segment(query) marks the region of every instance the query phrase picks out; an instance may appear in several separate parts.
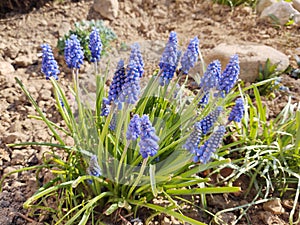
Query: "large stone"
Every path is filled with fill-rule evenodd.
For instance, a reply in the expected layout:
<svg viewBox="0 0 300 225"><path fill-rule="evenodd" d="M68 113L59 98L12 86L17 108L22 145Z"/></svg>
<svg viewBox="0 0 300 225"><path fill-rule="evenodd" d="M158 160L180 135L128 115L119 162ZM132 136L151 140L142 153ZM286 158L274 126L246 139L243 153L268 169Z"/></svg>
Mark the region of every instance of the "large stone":
<svg viewBox="0 0 300 225"><path fill-rule="evenodd" d="M289 20L294 18L295 14L296 15L300 13L295 9L293 7L290 3L282 1L281 2L277 2L268 7L263 10L260 16L261 19L265 20L269 20L272 22L277 22L282 25L286 24Z"/></svg>
<svg viewBox="0 0 300 225"><path fill-rule="evenodd" d="M232 45L224 44L224 43L217 46L205 57L205 61L207 65L214 60L219 59L222 65L223 70L228 63L231 56L238 53L240 64L240 73L239 78L246 82L254 82L258 76L259 65L261 64L264 65L267 59L271 59L270 60L272 64L278 63L278 70L285 70L289 65L289 58L284 54L277 50L273 48L268 46L249 43L240 44Z"/></svg>
<svg viewBox="0 0 300 225"><path fill-rule="evenodd" d="M4 61L0 61L0 75L8 75L14 72L15 70L13 66L8 62Z"/></svg>
<svg viewBox="0 0 300 225"><path fill-rule="evenodd" d="M260 13L266 8L277 2L276 0L259 0L256 6L256 10L258 14L262 14Z"/></svg>
<svg viewBox="0 0 300 225"><path fill-rule="evenodd" d="M300 0L293 0L292 3L293 8L297 10L299 13L300 11Z"/></svg>
<svg viewBox="0 0 300 225"><path fill-rule="evenodd" d="M94 0L93 9L97 12L99 12L101 16L108 19L113 20L118 16L119 5L118 0Z"/></svg>

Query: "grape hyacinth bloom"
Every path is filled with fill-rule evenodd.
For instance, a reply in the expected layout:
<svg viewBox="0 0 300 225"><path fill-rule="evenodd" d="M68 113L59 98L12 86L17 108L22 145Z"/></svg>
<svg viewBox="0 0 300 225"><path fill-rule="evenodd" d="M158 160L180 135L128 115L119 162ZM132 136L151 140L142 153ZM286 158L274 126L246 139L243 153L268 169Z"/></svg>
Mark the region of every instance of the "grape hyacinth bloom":
<svg viewBox="0 0 300 225"><path fill-rule="evenodd" d="M188 74L189 70L194 66L198 59L199 51L199 41L198 37L194 37L190 42L186 51L183 56L181 60L181 64L182 66L180 70L181 72L182 70L183 74Z"/></svg>
<svg viewBox="0 0 300 225"><path fill-rule="evenodd" d="M57 80L58 80L58 76L57 76L60 72L58 68L58 65L55 59L54 58L53 53L51 47L47 44L43 44L42 46L41 44L42 52L42 63L41 72L46 75L46 80L49 80L51 76L52 77Z"/></svg>
<svg viewBox="0 0 300 225"><path fill-rule="evenodd" d="M101 174L101 169L98 163L97 157L96 155L92 155L90 159L89 166L87 169L87 174L90 174L88 175L99 177ZM90 180L87 182L92 183L92 181Z"/></svg>
<svg viewBox="0 0 300 225"><path fill-rule="evenodd" d="M162 86L167 85L173 77L176 70L176 66L178 62L178 57L177 42L177 36L176 32L172 31L170 34L168 43L167 44L162 55L159 65L161 71L160 84Z"/></svg>
<svg viewBox="0 0 300 225"><path fill-rule="evenodd" d="M141 123L139 115L135 114L130 121L126 134L126 138L128 141L131 140L136 140L139 136L141 133Z"/></svg>
<svg viewBox="0 0 300 225"><path fill-rule="evenodd" d="M244 106L244 102L243 102L242 98L237 98L239 99L236 99L235 105L232 109L232 111L231 111L229 116L228 119L229 122L233 121L237 122L241 122L241 120L244 114L245 110Z"/></svg>
<svg viewBox="0 0 300 225"><path fill-rule="evenodd" d="M221 76L217 89L219 92L219 96L221 96L223 98L226 96L224 95L229 93L229 92L233 87L238 79L238 76L240 72L240 69L238 55L233 55L230 59L230 60L225 69L221 75Z"/></svg>
<svg viewBox="0 0 300 225"><path fill-rule="evenodd" d="M132 60L131 60L127 66L126 72L126 76L124 80L124 84L122 86L122 90L119 96L120 101L129 104L134 104L138 99L138 97L140 93L140 83L139 85L140 79L140 74L138 68L138 63Z"/></svg>
<svg viewBox="0 0 300 225"><path fill-rule="evenodd" d="M131 46L131 52L130 56L129 61L133 61L136 62L138 71L139 71L139 77L143 77L142 76L144 72L144 63L142 57L141 51L140 50L140 46L136 43Z"/></svg>
<svg viewBox="0 0 300 225"><path fill-rule="evenodd" d="M220 144L225 133L225 131L226 131L224 126L219 126L218 128L209 138L203 145L196 149L195 154L193 161L196 162L200 161L201 163L205 164L210 160L211 156L216 150Z"/></svg>
<svg viewBox="0 0 300 225"><path fill-rule="evenodd" d="M214 124L217 120L219 116L223 110L224 109L220 106L219 106L207 116L200 121L200 125L203 135L207 134L209 130L213 127Z"/></svg>
<svg viewBox="0 0 300 225"><path fill-rule="evenodd" d="M124 85L125 81L125 76L126 78L125 72L124 61L122 60L121 59L118 63L116 71L114 74L114 76L111 84L109 88L108 97L109 103L110 105L113 101L117 106L118 104L118 108L121 109L121 105L122 106L119 100L119 96L122 90L122 86Z"/></svg>
<svg viewBox="0 0 300 225"><path fill-rule="evenodd" d="M200 122L196 122L194 125L193 130L190 135L189 137L183 146L183 148L187 150L191 153L194 154L196 149L197 149L199 144L201 140L202 134L202 130L200 124Z"/></svg>
<svg viewBox="0 0 300 225"><path fill-rule="evenodd" d="M72 34L68 40L66 40L65 45L64 54L66 63L69 68L76 69L80 69L81 64L83 64L84 53L81 46L80 47L80 43L75 34Z"/></svg>
<svg viewBox="0 0 300 225"><path fill-rule="evenodd" d="M143 115L140 120L141 124L141 133L140 137L141 137L139 144L140 148L140 153L144 159L148 157L149 156L154 156L157 152L159 148L158 142L159 140L158 136L155 133L155 129L152 125L149 119L149 116L147 115Z"/></svg>
<svg viewBox="0 0 300 225"><path fill-rule="evenodd" d="M94 27L91 33L90 32L89 41L89 46L88 46L91 52L91 62L99 62L100 60L101 53L102 49L102 44L99 32L99 30Z"/></svg>
<svg viewBox="0 0 300 225"><path fill-rule="evenodd" d="M209 64L200 82L200 87L204 92L205 93L209 92L211 88L216 88L219 82L221 75L221 64L219 60L215 60Z"/></svg>

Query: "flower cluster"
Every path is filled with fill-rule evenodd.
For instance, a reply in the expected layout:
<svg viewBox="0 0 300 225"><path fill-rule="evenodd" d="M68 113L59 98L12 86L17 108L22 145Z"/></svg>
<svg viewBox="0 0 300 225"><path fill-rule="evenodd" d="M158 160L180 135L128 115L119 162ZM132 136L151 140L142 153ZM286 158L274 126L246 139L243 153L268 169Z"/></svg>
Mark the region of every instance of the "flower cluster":
<svg viewBox="0 0 300 225"><path fill-rule="evenodd" d="M91 33L90 32L89 41L89 46L88 46L91 52L91 62L96 62L100 61L100 59L102 48L102 43L100 37L99 30L94 27Z"/></svg>
<svg viewBox="0 0 300 225"><path fill-rule="evenodd" d="M159 140L158 136L155 133L155 129L152 125L149 119L148 115L143 115L140 120L141 124L141 138L139 143L140 149L140 154L141 154L143 158L147 158L149 156L154 156L157 152L159 148L158 142Z"/></svg>
<svg viewBox="0 0 300 225"><path fill-rule="evenodd" d="M172 31L170 34L168 43L167 44L162 55L159 65L161 71L160 84L161 85L163 86L169 84L170 81L173 77L176 70L177 65L179 61L178 55L179 57L181 53L178 52L178 46L177 36L176 32Z"/></svg>
<svg viewBox="0 0 300 225"><path fill-rule="evenodd" d="M130 121L126 134L126 139L129 140L136 140L139 136L141 133L141 122L139 116L136 114L135 114Z"/></svg>
<svg viewBox="0 0 300 225"><path fill-rule="evenodd" d="M211 90L209 89L216 88L218 85L220 80L221 72L221 64L219 60L215 60L209 64L200 82L200 88L204 91L202 92L207 93Z"/></svg>
<svg viewBox="0 0 300 225"><path fill-rule="evenodd" d="M205 164L210 160L211 156L216 150L220 144L224 135L226 130L224 126L219 126L218 128L203 145L196 149L194 158L194 162L198 162L199 161L204 164Z"/></svg>
<svg viewBox="0 0 300 225"><path fill-rule="evenodd" d="M198 146L200 143L202 135L202 129L200 123L201 122L198 122L194 124L193 130L190 135L189 137L183 146L183 148L184 148L190 152L190 153L194 154L196 149L198 148Z"/></svg>
<svg viewBox="0 0 300 225"><path fill-rule="evenodd" d="M233 121L237 122L241 122L241 120L244 114L245 110L244 106L244 102L243 102L242 98L237 98L239 99L236 99L235 105L232 109L232 111L231 111L229 116L228 119L229 122Z"/></svg>
<svg viewBox="0 0 300 225"><path fill-rule="evenodd" d="M196 37L194 37L190 42L186 51L183 56L181 60L181 64L182 66L180 70L181 72L182 70L183 74L188 74L189 70L194 66L198 59L199 51L199 39Z"/></svg>
<svg viewBox="0 0 300 225"><path fill-rule="evenodd" d="M66 63L69 68L76 69L80 69L80 67L83 63L84 55L84 53L81 46L79 41L76 35L74 34L73 33L67 41L66 39L64 53Z"/></svg>
<svg viewBox="0 0 300 225"><path fill-rule="evenodd" d="M126 136L127 141L139 139L137 138L140 137L139 145L140 147L140 154L141 154L143 158L147 158L149 156L154 156L157 152L159 147L158 143L159 139L157 135L155 133L155 129L152 125L148 115L144 115L140 118L137 114L135 114L130 121L130 122L127 129Z"/></svg>
<svg viewBox="0 0 300 225"><path fill-rule="evenodd" d="M57 76L60 72L58 68L58 65L55 59L54 58L53 53L51 47L47 44L43 44L42 46L41 44L42 52L42 66L41 70L43 74L45 74L47 80L49 80L51 76L52 77L57 80L58 80L58 76Z"/></svg>
<svg viewBox="0 0 300 225"><path fill-rule="evenodd" d="M230 60L225 69L221 75L217 89L219 91L219 95L223 98L225 97L225 94L228 94L235 84L238 79L238 77L240 70L238 55L233 55L230 59Z"/></svg>
<svg viewBox="0 0 300 225"><path fill-rule="evenodd" d="M203 135L207 134L209 130L213 127L214 124L217 120L220 114L223 110L224 109L220 106L219 106L207 116L200 121L200 125Z"/></svg>

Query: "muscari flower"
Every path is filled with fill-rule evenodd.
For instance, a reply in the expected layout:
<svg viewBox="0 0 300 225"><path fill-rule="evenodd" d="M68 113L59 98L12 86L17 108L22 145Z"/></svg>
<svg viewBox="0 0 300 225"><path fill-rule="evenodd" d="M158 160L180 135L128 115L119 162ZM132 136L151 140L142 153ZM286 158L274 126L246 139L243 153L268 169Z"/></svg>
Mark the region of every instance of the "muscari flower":
<svg viewBox="0 0 300 225"><path fill-rule="evenodd" d="M159 148L159 147L158 143L159 139L155 133L155 129L152 125L149 119L148 115L143 115L140 120L141 124L141 133L140 137L141 137L139 144L140 148L140 154L141 154L143 158L147 158L149 156L154 156L157 152Z"/></svg>
<svg viewBox="0 0 300 225"><path fill-rule="evenodd" d="M209 138L203 145L196 149L195 154L193 161L196 162L200 161L201 163L205 164L210 160L211 156L216 150L220 144L225 133L225 131L226 131L224 126L219 126L218 128Z"/></svg>
<svg viewBox="0 0 300 225"><path fill-rule="evenodd" d="M42 52L42 66L41 71L44 75L45 74L47 80L49 80L51 76L52 77L57 80L58 80L58 76L57 76L60 72L58 68L58 65L55 59L54 58L53 53L51 47L47 44L43 44L42 46L41 44Z"/></svg>
<svg viewBox="0 0 300 225"><path fill-rule="evenodd" d="M219 94L217 94L223 98L226 96L224 95L229 93L229 92L233 87L238 79L238 76L240 72L240 69L238 55L233 55L230 59L230 60L225 69L221 75L217 89L219 92Z"/></svg>
<svg viewBox="0 0 300 225"><path fill-rule="evenodd" d="M199 51L199 39L196 37L194 37L190 42L186 51L183 56L181 60L181 64L182 66L180 70L184 73L182 74L188 74L189 70L194 66L198 59Z"/></svg>
<svg viewBox="0 0 300 225"><path fill-rule="evenodd" d="M173 77L176 70L176 67L178 63L178 59L177 40L177 36L176 32L172 31L170 34L168 43L167 44L162 55L159 65L161 72L160 81L160 85L163 86L168 84Z"/></svg>
<svg viewBox="0 0 300 225"><path fill-rule="evenodd" d="M89 41L89 46L88 46L91 52L91 62L96 62L100 61L100 59L102 48L102 44L99 32L99 30L94 27L91 33L90 32Z"/></svg>
<svg viewBox="0 0 300 225"><path fill-rule="evenodd" d="M136 140L139 136L141 133L141 123L139 115L135 114L130 121L126 134L126 139L129 140Z"/></svg>
<svg viewBox="0 0 300 225"><path fill-rule="evenodd" d="M224 109L220 106L217 107L217 108L204 118L199 122L203 135L207 134L208 131L212 128L214 124L217 120L220 114L223 110Z"/></svg>
<svg viewBox="0 0 300 225"><path fill-rule="evenodd" d="M231 111L229 116L228 119L229 122L233 121L237 122L241 122L241 120L244 114L245 110L244 106L244 102L243 102L242 98L238 98L235 103L235 105L232 109L232 111Z"/></svg>
<svg viewBox="0 0 300 225"><path fill-rule="evenodd" d="M217 87L218 84L220 79L221 73L221 64L219 60L215 60L209 64L202 78L201 79L199 87L206 93L210 91L210 89Z"/></svg>
<svg viewBox="0 0 300 225"><path fill-rule="evenodd" d="M127 66L126 71L126 76L124 80L124 84L122 85L122 89L120 94L119 95L119 99L122 103L123 102L130 104L134 104L138 99L138 97L140 93L140 83L139 85L140 80L140 76L137 62L131 60Z"/></svg>
<svg viewBox="0 0 300 225"><path fill-rule="evenodd" d="M141 51L140 50L140 46L136 43L131 46L131 52L130 56L129 61L133 61L136 62L138 71L139 71L139 77L143 77L142 76L144 72L144 63L142 57Z"/></svg>
<svg viewBox="0 0 300 225"><path fill-rule="evenodd" d="M201 140L202 134L202 130L200 124L200 122L196 122L194 125L193 130L190 135L189 137L183 146L183 148L187 150L193 154L194 154L196 149L197 149L199 144Z"/></svg>
<svg viewBox="0 0 300 225"><path fill-rule="evenodd" d="M101 171L100 167L98 163L97 157L96 155L92 155L90 159L89 166L87 169L87 174L90 174L88 175L99 177L101 175Z"/></svg>
<svg viewBox="0 0 300 225"><path fill-rule="evenodd" d="M64 54L66 63L69 68L81 69L80 68L81 64L83 64L84 53L81 46L80 47L80 43L75 34L72 34L68 40L66 40L65 45Z"/></svg>

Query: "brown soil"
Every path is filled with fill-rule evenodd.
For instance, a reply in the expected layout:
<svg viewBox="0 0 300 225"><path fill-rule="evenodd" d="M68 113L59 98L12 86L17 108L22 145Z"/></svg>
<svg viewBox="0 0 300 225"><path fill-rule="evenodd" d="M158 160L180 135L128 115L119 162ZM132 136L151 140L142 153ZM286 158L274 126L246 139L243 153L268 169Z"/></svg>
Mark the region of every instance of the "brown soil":
<svg viewBox="0 0 300 225"><path fill-rule="evenodd" d="M41 60L38 56L41 44L47 42L53 47L57 45L57 39L65 33L77 21L88 19L103 19L91 9L92 0L75 2L68 1L48 3L25 14L14 13L2 14L0 21L0 57L14 66L15 71L8 75L0 75L0 177L13 170L42 163L43 153L48 149L43 147L21 147L10 148L6 144L17 142L44 141L49 143L50 133L42 122L28 118L28 115L35 115L34 109L15 82L14 77L20 78L31 93L50 120L60 123L60 119L53 104L53 98L51 84L45 80L40 71ZM118 36L116 47L122 43L143 42L147 40L155 42L165 43L171 30L176 30L181 46L185 46L191 38L197 35L200 40L200 47L203 55L220 43L238 43L242 44L247 41L265 44L273 47L290 56L295 54L300 41L299 27L295 26L278 27L260 22L251 8L247 7L238 7L233 9L215 4L207 0L178 0L174 1L168 0L160 1L157 5L150 0L138 1L128 1L120 0L119 17L112 21L105 20L105 24L111 27ZM32 195L38 186L52 176L45 170L36 182L34 170L15 174L6 179L3 185L3 190L0 194L0 225L25 224L35 224L40 220L42 224L47 218L43 217L38 219L29 215L22 207L23 202ZM276 93L276 100L265 100L266 104L272 107L270 111L274 114L278 113L285 104L288 95L294 96L293 101L299 101L299 92L300 82L285 75L282 82L291 89L289 93ZM247 213L250 224L287 224L288 218L288 212L278 216L266 213L260 204L250 209ZM248 200L232 195L220 196L209 198L209 209L215 213L223 208L246 204ZM144 59L146 63L147 73L151 74L150 68L154 68L158 64L159 58L154 60L149 52ZM62 86L67 86L70 80L70 72L66 70L59 75ZM224 214L229 224L236 217L235 212ZM177 224L173 222L166 223L169 219L162 216L157 224ZM190 216L209 222L196 213L191 212ZM247 224L247 220L243 219L237 224ZM87 62L81 72L85 73L87 69ZM248 181L244 178L240 185L245 185ZM295 62L291 56L291 64L295 67Z"/></svg>

